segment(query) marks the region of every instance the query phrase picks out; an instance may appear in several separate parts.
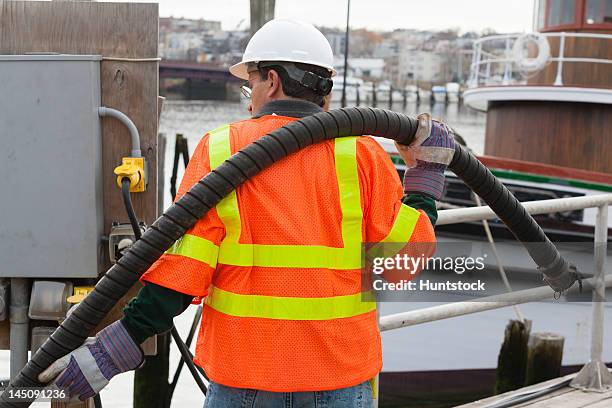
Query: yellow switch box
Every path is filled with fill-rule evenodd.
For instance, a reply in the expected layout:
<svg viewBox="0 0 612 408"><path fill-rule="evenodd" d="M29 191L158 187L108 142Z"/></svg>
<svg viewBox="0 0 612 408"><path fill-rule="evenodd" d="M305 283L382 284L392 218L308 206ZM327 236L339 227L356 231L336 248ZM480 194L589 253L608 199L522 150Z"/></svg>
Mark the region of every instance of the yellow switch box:
<svg viewBox="0 0 612 408"><path fill-rule="evenodd" d="M115 168L114 172L117 176L117 184L121 189L122 179L126 177L130 178L131 182L130 189L131 192L144 192L146 187L145 174L145 161L144 157L123 157L121 165Z"/></svg>

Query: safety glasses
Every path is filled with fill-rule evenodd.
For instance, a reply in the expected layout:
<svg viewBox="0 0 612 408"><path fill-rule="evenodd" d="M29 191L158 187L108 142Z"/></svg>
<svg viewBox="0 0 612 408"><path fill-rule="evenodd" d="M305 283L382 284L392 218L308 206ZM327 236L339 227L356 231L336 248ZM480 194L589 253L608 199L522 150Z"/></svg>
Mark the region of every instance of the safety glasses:
<svg viewBox="0 0 612 408"><path fill-rule="evenodd" d="M244 85L240 87L240 89L241 93L244 98L249 99L251 98L252 92L251 88L245 85Z"/></svg>

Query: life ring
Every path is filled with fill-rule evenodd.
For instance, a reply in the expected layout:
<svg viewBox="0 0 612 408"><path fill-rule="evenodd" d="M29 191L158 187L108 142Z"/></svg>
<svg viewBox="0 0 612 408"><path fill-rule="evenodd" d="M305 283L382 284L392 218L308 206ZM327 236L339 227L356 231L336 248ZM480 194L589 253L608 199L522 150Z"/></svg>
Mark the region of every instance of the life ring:
<svg viewBox="0 0 612 408"><path fill-rule="evenodd" d="M539 33L528 33L518 37L514 43L513 48L513 57L515 62L521 71L527 73L532 73L543 69L548 62L550 57L550 47L547 38ZM529 42L533 42L537 44L538 48L538 53L536 57L532 58L526 57L524 54L524 48Z"/></svg>

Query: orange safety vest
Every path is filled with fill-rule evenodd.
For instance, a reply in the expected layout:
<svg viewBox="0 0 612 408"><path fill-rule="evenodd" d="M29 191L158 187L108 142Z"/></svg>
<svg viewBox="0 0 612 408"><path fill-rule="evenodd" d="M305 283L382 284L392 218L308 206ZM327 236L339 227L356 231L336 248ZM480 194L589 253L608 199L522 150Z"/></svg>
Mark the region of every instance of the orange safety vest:
<svg viewBox="0 0 612 408"><path fill-rule="evenodd" d="M402 187L396 171L383 149L370 137L348 137L323 142L303 149L278 162L249 181L225 198L155 263L142 279L196 297L205 297L202 321L194 361L204 369L213 381L227 386L281 392L328 390L353 386L375 376L382 368L381 341L377 324L376 303L362 300L361 269L361 242L435 242L433 229L427 216L401 203ZM196 149L183 178L177 197L235 152L269 132L296 119L282 116L268 115L223 126L205 135Z"/></svg>

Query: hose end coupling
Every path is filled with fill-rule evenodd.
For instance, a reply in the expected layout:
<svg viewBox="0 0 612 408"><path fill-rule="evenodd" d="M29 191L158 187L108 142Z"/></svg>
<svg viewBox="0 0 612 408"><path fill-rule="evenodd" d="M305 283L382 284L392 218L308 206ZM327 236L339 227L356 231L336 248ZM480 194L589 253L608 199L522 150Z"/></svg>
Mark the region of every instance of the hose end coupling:
<svg viewBox="0 0 612 408"><path fill-rule="evenodd" d="M544 274L543 281L557 293L561 293L571 288L575 282L579 282L580 290L582 289L582 278L575 265L568 263L565 260L562 265L563 269L559 269L558 267L548 268L544 269ZM557 274L550 274L553 268L561 272Z"/></svg>

